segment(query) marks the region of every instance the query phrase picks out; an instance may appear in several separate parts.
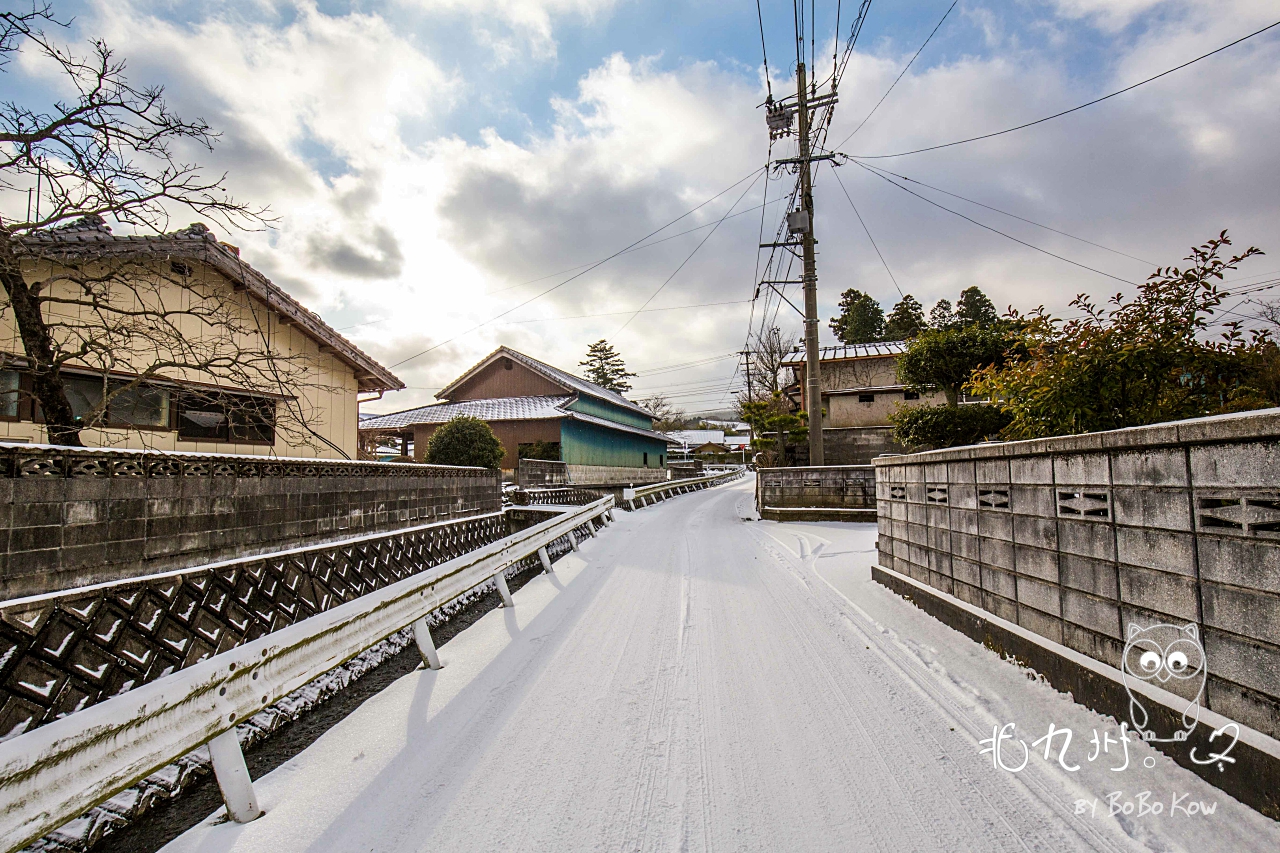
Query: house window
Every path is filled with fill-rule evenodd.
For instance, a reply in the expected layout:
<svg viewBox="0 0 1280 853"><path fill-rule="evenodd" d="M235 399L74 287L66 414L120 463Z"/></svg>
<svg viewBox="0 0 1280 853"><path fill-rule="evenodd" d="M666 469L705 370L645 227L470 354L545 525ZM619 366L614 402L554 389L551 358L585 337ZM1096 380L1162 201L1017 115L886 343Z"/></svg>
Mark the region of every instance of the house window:
<svg viewBox="0 0 1280 853"><path fill-rule="evenodd" d="M0 418L18 419L20 410L20 375L17 371L7 370L0 370Z"/></svg>
<svg viewBox="0 0 1280 853"><path fill-rule="evenodd" d="M170 397L168 389L145 385L138 385L121 391L110 400L108 406L108 423L114 426L129 426L159 428L168 428L170 423L170 413L169 409Z"/></svg>
<svg viewBox="0 0 1280 853"><path fill-rule="evenodd" d="M250 443L274 443L275 415L275 401L246 395L189 393L183 395L178 411L178 431L180 440L232 441Z"/></svg>
<svg viewBox="0 0 1280 853"><path fill-rule="evenodd" d="M102 400L104 383L103 378L68 375L63 375L63 381L66 395L72 409L73 416L78 422L93 417Z"/></svg>
<svg viewBox="0 0 1280 853"><path fill-rule="evenodd" d="M648 454L646 451L643 455L643 463L644 467L648 468Z"/></svg>
<svg viewBox="0 0 1280 853"><path fill-rule="evenodd" d="M664 467L665 463L665 458L664 454L660 454L659 461L659 467Z"/></svg>
<svg viewBox="0 0 1280 853"><path fill-rule="evenodd" d="M873 403L875 399L875 394L858 394L858 403Z"/></svg>
<svg viewBox="0 0 1280 853"><path fill-rule="evenodd" d="M920 393L913 391L904 391L903 395L904 401L919 400L920 398Z"/></svg>

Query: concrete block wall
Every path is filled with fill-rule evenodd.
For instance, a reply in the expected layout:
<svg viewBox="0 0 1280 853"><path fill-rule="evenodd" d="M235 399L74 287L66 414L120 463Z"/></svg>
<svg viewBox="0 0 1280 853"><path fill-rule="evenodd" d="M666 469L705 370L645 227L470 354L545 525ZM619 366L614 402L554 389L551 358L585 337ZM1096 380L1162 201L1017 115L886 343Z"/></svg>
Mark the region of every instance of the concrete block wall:
<svg viewBox="0 0 1280 853"><path fill-rule="evenodd" d="M761 509L778 508L874 509L876 505L875 469L869 465L850 465L846 466L767 468L757 470L757 504Z"/></svg>
<svg viewBox="0 0 1280 853"><path fill-rule="evenodd" d="M583 485L640 485L661 482L670 478L667 468L634 468L569 464L568 469L569 483Z"/></svg>
<svg viewBox="0 0 1280 853"><path fill-rule="evenodd" d="M116 450L57 448L27 445L0 445L0 601L271 551L353 535L501 510L499 473L472 468Z"/></svg>
<svg viewBox="0 0 1280 853"><path fill-rule="evenodd" d="M1118 669L1128 625L1195 624L1204 644L1209 672L1204 705L1274 737L1280 737L1280 409L1258 412L1062 438L985 445L875 459L880 563Z"/></svg>

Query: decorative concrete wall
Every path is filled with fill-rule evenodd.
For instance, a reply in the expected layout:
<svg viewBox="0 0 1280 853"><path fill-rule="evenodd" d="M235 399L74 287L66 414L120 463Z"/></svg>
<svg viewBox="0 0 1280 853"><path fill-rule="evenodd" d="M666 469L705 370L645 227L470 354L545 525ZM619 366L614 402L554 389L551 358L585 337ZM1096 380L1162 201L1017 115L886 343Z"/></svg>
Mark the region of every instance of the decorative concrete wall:
<svg viewBox="0 0 1280 853"><path fill-rule="evenodd" d="M869 465L767 468L757 470L756 493L758 510L763 518L778 520L815 520L834 519L856 521L876 521L876 495L875 469Z"/></svg>
<svg viewBox="0 0 1280 853"><path fill-rule="evenodd" d="M500 510L499 473L476 468L94 449L76 449L29 445L0 445L0 601L355 535Z"/></svg>
<svg viewBox="0 0 1280 853"><path fill-rule="evenodd" d="M1280 735L1280 409L1053 439L976 446L876 459L880 564L1118 668L1128 627L1157 624L1196 625L1208 661L1207 707L1275 737Z"/></svg>
<svg viewBox="0 0 1280 853"><path fill-rule="evenodd" d="M19 602L0 602L0 740L4 740L355 599L498 540L529 524L527 518L512 526L506 512L493 513L346 538L337 541L79 589L71 589ZM571 548L565 536L547 546L553 560ZM536 555L515 564L522 569L539 565ZM536 523L549 515L523 510ZM584 537L591 521L576 529Z"/></svg>

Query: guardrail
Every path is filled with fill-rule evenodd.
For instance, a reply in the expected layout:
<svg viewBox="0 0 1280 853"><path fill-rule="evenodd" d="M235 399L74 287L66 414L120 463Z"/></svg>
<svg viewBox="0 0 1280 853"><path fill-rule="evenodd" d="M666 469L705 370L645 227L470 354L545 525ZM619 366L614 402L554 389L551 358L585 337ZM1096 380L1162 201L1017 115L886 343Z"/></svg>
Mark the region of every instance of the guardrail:
<svg viewBox="0 0 1280 853"><path fill-rule="evenodd" d="M642 507L684 493L703 489L722 484L739 478L745 474L745 468L737 467L730 471L701 477L669 481L640 487L627 487L622 490L622 499L630 510L636 510L636 502L639 501Z"/></svg>
<svg viewBox="0 0 1280 853"><path fill-rule="evenodd" d="M17 850L190 751L207 743L216 777L231 819L244 823L261 815L234 729L235 725L409 624L426 666L441 667L426 619L429 613L493 580L505 606L514 606L503 573L508 567L536 553L545 571L553 571L546 546L566 535L577 550L576 529L583 526L595 536L595 522L611 523L614 498L607 497L476 549L404 579L19 736L0 743L0 850Z"/></svg>

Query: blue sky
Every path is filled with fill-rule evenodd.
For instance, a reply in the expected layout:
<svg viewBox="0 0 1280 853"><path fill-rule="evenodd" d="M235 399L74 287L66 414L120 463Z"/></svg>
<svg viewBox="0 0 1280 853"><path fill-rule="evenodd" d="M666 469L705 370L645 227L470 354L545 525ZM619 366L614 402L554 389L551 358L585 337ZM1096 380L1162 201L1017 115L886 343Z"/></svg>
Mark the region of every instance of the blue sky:
<svg viewBox="0 0 1280 853"><path fill-rule="evenodd" d="M171 103L183 116L202 115L224 134L215 153L201 157L245 200L270 205L280 219L271 231L224 234L254 264L389 366L433 346L432 352L394 368L412 388L366 407L384 412L416 405L500 343L573 370L589 342L607 336L640 371L740 350L750 318L759 212L730 218L691 258L690 253L741 190L735 190L680 223L705 229L631 253L516 308L565 276L529 281L609 255L757 169L766 157L759 33L754 2L636 2L632 0L390 0L386 2L92 2L54 4L76 22L67 40L103 37L128 59L135 81L166 84ZM921 202L851 165L838 173L880 247L875 253L827 166L817 178L820 302L830 317L843 289L858 286L891 308L900 287L928 305L977 283L1002 307L1064 309L1078 292L1105 298L1221 230L1280 256L1280 153L1280 36L1275 31L1152 85L1059 121L987 142L881 162L895 171L1137 257L1144 263L942 196L935 200L1115 279L1034 252ZM846 151L861 153L899 151L1006 127L1094 97L1203 53L1279 18L1274 2L1259 0L961 0L907 76ZM842 89L831 141L844 137L878 99L950 3L874 0ZM641 394L665 389L691 410L720 407L740 382L729 359L636 380ZM788 90L794 56L791 4L764 2L765 26L775 94ZM6 90L27 103L51 95L56 84L34 65L19 62L7 73ZM829 67L835 2L816 3L820 72ZM1268 273L1280 263L1262 257L1240 276ZM776 320L788 335L800 330L785 307ZM736 209L761 204L759 181ZM841 13L847 29L858 3L846 0ZM781 211L774 205L764 225L771 232ZM627 316L642 305L666 310Z"/></svg>

